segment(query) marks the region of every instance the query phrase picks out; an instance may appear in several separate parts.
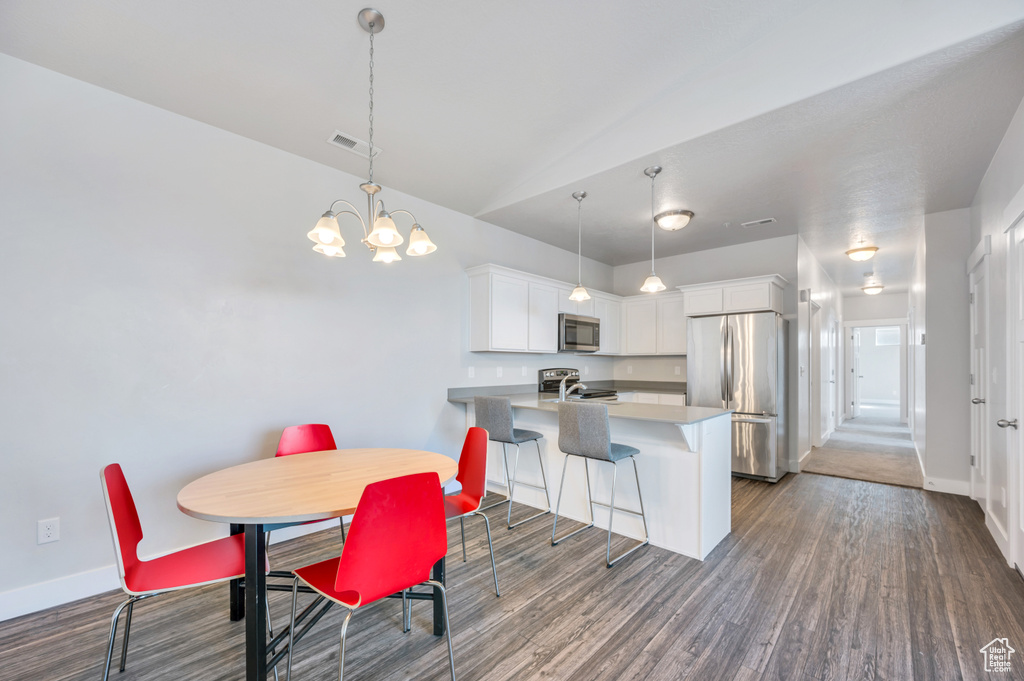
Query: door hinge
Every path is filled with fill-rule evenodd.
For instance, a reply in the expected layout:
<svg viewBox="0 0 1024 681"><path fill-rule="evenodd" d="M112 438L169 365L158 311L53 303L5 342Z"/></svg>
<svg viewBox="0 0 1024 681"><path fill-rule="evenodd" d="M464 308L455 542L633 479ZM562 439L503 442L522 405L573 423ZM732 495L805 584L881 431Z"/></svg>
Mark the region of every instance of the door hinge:
<svg viewBox="0 0 1024 681"><path fill-rule="evenodd" d="M974 375L972 372L970 375L970 385L972 385L972 387L975 383Z"/></svg>
<svg viewBox="0 0 1024 681"><path fill-rule="evenodd" d="M970 464L973 468L975 465L975 457L976 456L972 455L970 457Z"/></svg>
<svg viewBox="0 0 1024 681"><path fill-rule="evenodd" d="M970 304L974 304L975 300L975 295L972 291L972 293L970 293L970 301L969 299Z"/></svg>

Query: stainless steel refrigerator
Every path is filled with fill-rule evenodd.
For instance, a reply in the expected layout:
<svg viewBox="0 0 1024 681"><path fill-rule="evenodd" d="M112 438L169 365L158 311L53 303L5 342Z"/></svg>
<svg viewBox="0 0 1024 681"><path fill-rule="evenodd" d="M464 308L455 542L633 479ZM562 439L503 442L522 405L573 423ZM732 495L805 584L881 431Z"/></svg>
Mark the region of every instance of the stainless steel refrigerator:
<svg viewBox="0 0 1024 681"><path fill-rule="evenodd" d="M786 473L787 465L779 463L787 458L787 435L785 422L786 384L785 362L788 323L775 311L688 318L686 405L732 409L732 472L737 475L776 482Z"/></svg>

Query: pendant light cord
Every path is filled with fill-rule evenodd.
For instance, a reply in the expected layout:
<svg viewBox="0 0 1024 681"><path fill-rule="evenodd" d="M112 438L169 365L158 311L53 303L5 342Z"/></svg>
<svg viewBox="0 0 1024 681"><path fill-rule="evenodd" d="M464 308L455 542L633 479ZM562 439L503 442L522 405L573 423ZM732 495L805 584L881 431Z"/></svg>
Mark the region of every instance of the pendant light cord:
<svg viewBox="0 0 1024 681"><path fill-rule="evenodd" d="M578 286L581 285L581 209L583 196L577 199L578 203Z"/></svg>
<svg viewBox="0 0 1024 681"><path fill-rule="evenodd" d="M651 274L655 275L655 268L654 264L655 256L654 245L655 231L654 208L654 199L655 201L654 186L656 174L651 177L652 182L651 189L651 220L652 228L651 249L652 253L651 258L651 265L652 263Z"/></svg>
<svg viewBox="0 0 1024 681"><path fill-rule="evenodd" d="M373 83L373 70L374 64L373 57L374 51L373 44L375 23L370 21L369 26L369 115L369 183L373 184L373 161L374 157L373 148L373 96L374 92Z"/></svg>

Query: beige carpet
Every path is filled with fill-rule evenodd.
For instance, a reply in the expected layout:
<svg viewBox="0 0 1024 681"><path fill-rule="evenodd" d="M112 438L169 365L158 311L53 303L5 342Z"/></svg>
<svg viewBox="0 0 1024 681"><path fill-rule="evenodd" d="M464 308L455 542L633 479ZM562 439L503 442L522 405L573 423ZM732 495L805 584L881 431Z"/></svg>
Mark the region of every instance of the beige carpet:
<svg viewBox="0 0 1024 681"><path fill-rule="evenodd" d="M883 412L877 416L867 415L845 421L821 448L813 448L811 453L801 466L801 472L806 472L918 488L923 487L923 479L909 430L899 422L898 418Z"/></svg>

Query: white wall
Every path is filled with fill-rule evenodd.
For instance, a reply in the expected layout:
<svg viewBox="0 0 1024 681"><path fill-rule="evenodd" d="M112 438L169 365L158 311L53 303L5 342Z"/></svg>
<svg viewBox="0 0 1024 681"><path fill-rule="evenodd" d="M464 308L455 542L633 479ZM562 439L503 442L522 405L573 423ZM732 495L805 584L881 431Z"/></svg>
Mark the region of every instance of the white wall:
<svg viewBox="0 0 1024 681"><path fill-rule="evenodd" d="M188 518L175 508L176 493L189 481L219 468L272 455L280 429L293 423L328 422L341 446L421 447L457 456L465 428L462 410L446 403L446 387L472 384L534 383L537 369L565 363L557 356L468 353L468 267L489 261L553 277L575 274L577 256L387 188L382 195L389 207L410 209L438 245L437 253L387 266L371 262L352 226L341 226L349 244L347 259L328 259L313 252L305 234L333 199L361 200L358 178L0 54L0 123L6 137L0 163L3 244L0 248L0 445L6 468L0 487L4 550L0 554L0 619L117 586L97 472L108 462L122 463L137 500L146 534L142 554L163 552L226 534L227 527ZM594 288L612 290L612 268L585 260L585 282ZM36 519L61 517L61 541L37 547ZM612 378L611 359L586 358L594 378ZM387 185L386 161L379 177Z"/></svg>
<svg viewBox="0 0 1024 681"><path fill-rule="evenodd" d="M798 470L800 460L805 458L822 434L820 425L826 402L826 396L820 386L822 382L821 369L824 359L820 352L812 347L823 348L828 346L826 337L828 320L833 319L841 324L844 318L842 297L839 289L824 270L809 248L802 239L798 239L798 275L797 288L801 291L810 291L808 301L798 304L796 372L794 380L797 387L796 394L797 431L795 448L791 447L790 470ZM841 365L841 344L837 347L836 382L829 388L836 391L836 422L840 418L843 389ZM812 335L813 315L817 313L821 327L817 335ZM813 313L816 305L819 312Z"/></svg>
<svg viewBox="0 0 1024 681"><path fill-rule="evenodd" d="M924 474L926 489L967 494L969 489L969 346L968 289L965 265L969 255L970 209L961 209L925 215L922 239L918 247L910 299L912 325L910 354L913 365L914 387L913 395L914 437Z"/></svg>
<svg viewBox="0 0 1024 681"><path fill-rule="evenodd" d="M892 294L882 294L871 296L863 294L843 295L843 313L844 321L876 320L885 319L906 319L908 312L909 293L896 293Z"/></svg>
<svg viewBox="0 0 1024 681"><path fill-rule="evenodd" d="M970 249L976 247L984 236L990 236L992 251L989 264L989 393L987 397L988 413L992 421L1003 418L1018 418L1018 413L1011 414L1012 404L1009 393L1012 383L1008 378L1012 373L1007 354L1007 266L1008 242L1004 232L1009 226L1003 213L1013 198L1024 186L1024 102L1012 120L1002 141L988 168L971 207ZM994 533L1004 532L1008 525L1008 514L1003 491L1010 483L1008 471L1007 431L989 426L989 441L991 448L986 474L991 490L979 490L979 499L990 518L988 525ZM1007 536L996 537L1001 547L1006 548Z"/></svg>

